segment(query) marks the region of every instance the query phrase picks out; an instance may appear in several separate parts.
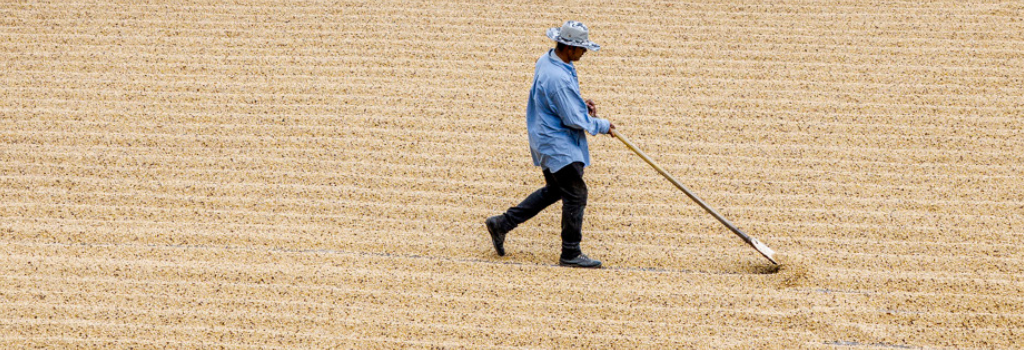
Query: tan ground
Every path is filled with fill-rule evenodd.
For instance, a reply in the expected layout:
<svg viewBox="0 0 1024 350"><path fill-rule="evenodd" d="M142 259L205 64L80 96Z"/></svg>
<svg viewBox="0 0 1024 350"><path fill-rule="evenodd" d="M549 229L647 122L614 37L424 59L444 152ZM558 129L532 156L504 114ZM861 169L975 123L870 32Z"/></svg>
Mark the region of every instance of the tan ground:
<svg viewBox="0 0 1024 350"><path fill-rule="evenodd" d="M355 1L182 1L178 2L2 1L0 14L0 348L666 348L1011 349L1024 344L1024 137L1024 5L1016 1L853 1L599 2L505 1L493 3L416 0ZM510 234L506 258L494 255L481 221L515 204L543 182L529 158L523 114L535 60L552 45L542 32L568 19L581 19L604 48L579 62L583 94L598 101L600 114L741 228L779 251L784 265L777 271L613 138L593 136L584 250L607 265L600 271L554 267L559 252L557 205Z"/></svg>

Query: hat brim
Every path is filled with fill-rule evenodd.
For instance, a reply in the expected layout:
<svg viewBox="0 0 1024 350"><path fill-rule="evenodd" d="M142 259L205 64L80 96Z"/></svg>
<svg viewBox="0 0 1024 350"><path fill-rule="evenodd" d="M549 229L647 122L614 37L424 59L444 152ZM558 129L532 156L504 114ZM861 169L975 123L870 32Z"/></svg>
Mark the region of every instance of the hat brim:
<svg viewBox="0 0 1024 350"><path fill-rule="evenodd" d="M600 49L600 45L592 41L588 40L584 42L567 40L559 36L561 27L552 27L547 30L546 35L552 40L566 45L585 48L591 51L597 51Z"/></svg>

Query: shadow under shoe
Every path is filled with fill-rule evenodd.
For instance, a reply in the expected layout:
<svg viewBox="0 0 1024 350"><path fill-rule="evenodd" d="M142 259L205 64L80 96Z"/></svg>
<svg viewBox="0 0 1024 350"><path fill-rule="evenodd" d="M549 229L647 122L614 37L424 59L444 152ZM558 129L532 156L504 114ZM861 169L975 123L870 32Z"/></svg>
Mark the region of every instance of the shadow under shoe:
<svg viewBox="0 0 1024 350"><path fill-rule="evenodd" d="M496 251L499 256L505 256L505 251L503 245L505 240L506 232L502 232L499 227L497 220L501 219L501 216L492 216L485 220L485 224L492 239L492 242Z"/></svg>

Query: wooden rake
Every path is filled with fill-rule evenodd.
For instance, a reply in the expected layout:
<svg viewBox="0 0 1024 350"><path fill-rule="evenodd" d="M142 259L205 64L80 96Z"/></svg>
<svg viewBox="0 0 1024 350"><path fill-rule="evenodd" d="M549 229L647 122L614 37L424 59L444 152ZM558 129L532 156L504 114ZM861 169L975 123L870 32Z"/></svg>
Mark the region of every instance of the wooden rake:
<svg viewBox="0 0 1024 350"><path fill-rule="evenodd" d="M740 230L716 211L709 206L701 199L694 194L632 143L623 135L619 132L613 130L609 132L621 141L631 150L639 156L646 162L694 201L734 233L774 264L778 265L778 263L773 257L775 252L767 246L759 241L755 238L751 237Z"/></svg>

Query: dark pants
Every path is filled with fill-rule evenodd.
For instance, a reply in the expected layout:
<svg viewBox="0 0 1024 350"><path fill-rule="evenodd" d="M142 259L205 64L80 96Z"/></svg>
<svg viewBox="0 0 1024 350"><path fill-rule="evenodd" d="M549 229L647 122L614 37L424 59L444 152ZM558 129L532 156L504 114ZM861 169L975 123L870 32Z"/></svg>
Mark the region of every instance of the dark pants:
<svg viewBox="0 0 1024 350"><path fill-rule="evenodd" d="M582 227L584 210L587 200L587 187L583 180L584 164L579 162L574 162L553 173L547 170L542 171L547 185L532 193L518 205L510 208L502 215L504 220L499 220L500 228L504 231L509 231L538 214L541 210L562 199L561 236L563 242L562 247L562 257L569 259L576 257L580 252L581 231Z"/></svg>

